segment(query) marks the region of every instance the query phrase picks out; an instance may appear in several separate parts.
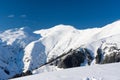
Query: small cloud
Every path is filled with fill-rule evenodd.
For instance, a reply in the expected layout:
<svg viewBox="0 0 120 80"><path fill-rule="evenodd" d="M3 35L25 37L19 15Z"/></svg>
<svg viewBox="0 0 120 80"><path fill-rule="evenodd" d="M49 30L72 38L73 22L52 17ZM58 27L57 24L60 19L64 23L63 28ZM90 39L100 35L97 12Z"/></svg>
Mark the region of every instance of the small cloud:
<svg viewBox="0 0 120 80"><path fill-rule="evenodd" d="M25 15L20 15L21 18L26 18L28 16L24 14Z"/></svg>
<svg viewBox="0 0 120 80"><path fill-rule="evenodd" d="M12 14L7 16L9 17L7 18L14 18L16 16Z"/></svg>

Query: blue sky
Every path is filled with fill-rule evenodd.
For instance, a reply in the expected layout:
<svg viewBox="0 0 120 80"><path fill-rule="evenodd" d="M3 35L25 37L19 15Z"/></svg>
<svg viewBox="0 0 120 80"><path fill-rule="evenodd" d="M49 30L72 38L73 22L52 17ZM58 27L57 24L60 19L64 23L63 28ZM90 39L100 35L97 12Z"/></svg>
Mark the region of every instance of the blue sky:
<svg viewBox="0 0 120 80"><path fill-rule="evenodd" d="M74 26L77 28L82 29L94 27L100 27L112 22L120 19L120 0L0 0L0 30L3 30L11 28L22 27L26 27L24 26L31 27L33 30L45 28L49 28L59 24L73 25Z"/></svg>

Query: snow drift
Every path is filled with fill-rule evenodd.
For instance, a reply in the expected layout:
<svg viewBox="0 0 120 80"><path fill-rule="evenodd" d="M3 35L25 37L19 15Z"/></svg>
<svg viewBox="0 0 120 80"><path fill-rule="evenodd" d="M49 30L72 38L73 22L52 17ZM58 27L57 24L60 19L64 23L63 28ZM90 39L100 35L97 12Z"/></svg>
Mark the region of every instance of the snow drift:
<svg viewBox="0 0 120 80"><path fill-rule="evenodd" d="M59 71L50 72L46 72L41 74L38 74L30 76L24 77L13 79L14 80L34 80L32 79L37 80L118 80L120 79L119 75L120 73L119 66L120 68L120 63L113 63L113 64L97 65L84 67L72 68Z"/></svg>

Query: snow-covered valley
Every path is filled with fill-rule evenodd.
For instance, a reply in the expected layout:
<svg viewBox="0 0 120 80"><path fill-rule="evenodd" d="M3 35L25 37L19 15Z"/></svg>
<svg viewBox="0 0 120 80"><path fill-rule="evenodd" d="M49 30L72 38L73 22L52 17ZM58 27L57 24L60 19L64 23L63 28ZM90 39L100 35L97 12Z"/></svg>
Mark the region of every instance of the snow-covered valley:
<svg viewBox="0 0 120 80"><path fill-rule="evenodd" d="M120 21L116 21L101 28L94 28L81 30L77 29L72 26L68 25L58 25L49 29L43 29L35 31L30 30L29 28L11 29L4 31L3 30L0 34L0 79L5 79L21 76L25 73L24 75L29 75L29 73L26 74L26 72L30 72L30 74L40 74L41 76L43 75L41 74L46 75L51 73L43 73L44 72L58 71L63 69L66 68L71 68L71 69L65 70L65 74L67 76L57 76L63 73L64 74L64 70L59 73L55 72L51 74L51 78L49 75L48 79L57 80L61 80L62 78L63 77L63 79L67 80L72 76L74 80L79 80L76 78L80 77L78 76L79 73L82 77L78 78L82 80L85 76L86 80L91 80L93 76L89 76L88 74L84 74L86 73L87 69L92 75L92 69L94 72L94 64L97 72L95 74L94 77L96 77L95 75L98 75L97 80L108 80L113 80L112 78L108 78L109 75L106 74L106 72L101 69L105 67L102 65L103 67L100 67L100 72L105 73L107 77L100 73L100 77L98 74L99 74L99 65L97 68L96 64L104 64L108 63L120 62ZM82 68L78 68L72 69L73 68L71 67L89 66L87 65L92 65L90 71L88 67L85 69L86 71L82 71L83 67ZM114 66L116 65L119 66L119 63L117 64L112 64L110 68L111 68L116 71L117 71L118 67ZM69 75L68 73L73 71L74 74L76 73L77 75ZM46 80L48 80L47 79L44 75L43 77L39 79ZM119 77L115 76L114 80L117 80L118 78ZM75 72L79 70L83 72L83 73ZM109 71L111 69L107 69L107 73ZM29 79L32 77L25 77ZM52 75L56 74L55 76ZM120 73L120 71L117 72ZM105 69L107 68L106 66Z"/></svg>

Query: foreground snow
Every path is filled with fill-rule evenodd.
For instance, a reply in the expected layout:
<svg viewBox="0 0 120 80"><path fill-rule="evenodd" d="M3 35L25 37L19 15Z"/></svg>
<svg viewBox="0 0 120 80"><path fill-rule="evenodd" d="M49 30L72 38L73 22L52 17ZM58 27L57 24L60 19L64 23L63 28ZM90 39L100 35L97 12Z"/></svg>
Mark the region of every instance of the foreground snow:
<svg viewBox="0 0 120 80"><path fill-rule="evenodd" d="M120 63L114 63L110 64L100 65L95 65L91 66L81 67L66 69L60 71L50 72L43 73L30 76L24 77L13 79L11 80L120 80L120 72L119 67L120 69Z"/></svg>

